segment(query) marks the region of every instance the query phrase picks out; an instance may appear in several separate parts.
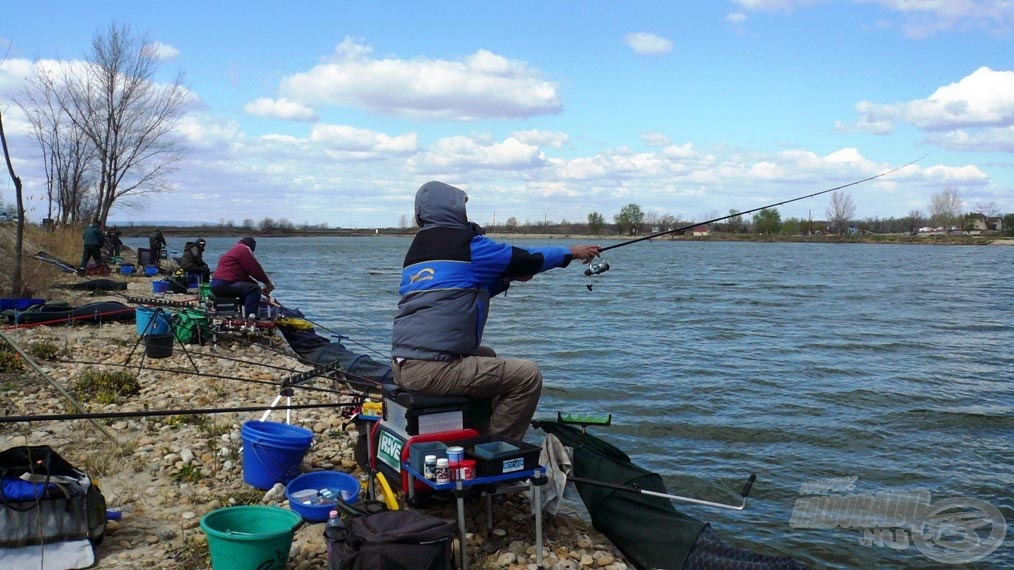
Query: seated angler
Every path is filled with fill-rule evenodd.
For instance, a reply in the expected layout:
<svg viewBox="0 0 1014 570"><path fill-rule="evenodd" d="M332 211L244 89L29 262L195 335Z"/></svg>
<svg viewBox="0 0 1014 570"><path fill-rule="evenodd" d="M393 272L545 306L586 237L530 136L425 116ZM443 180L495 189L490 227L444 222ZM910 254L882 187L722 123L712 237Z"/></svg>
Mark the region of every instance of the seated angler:
<svg viewBox="0 0 1014 570"><path fill-rule="evenodd" d="M521 247L493 241L466 218L466 192L440 182L428 182L417 191L415 202L416 220L420 228L405 258L400 289L401 299L393 327L392 368L396 384L403 389L430 394L464 396L475 399L496 398L488 429L490 433L518 440L523 439L541 396L542 376L538 366L530 360L497 357L491 349L481 344L491 298L508 289L512 281L528 281L536 274L567 265L575 258L588 262L598 255L600 247L596 245Z"/></svg>
<svg viewBox="0 0 1014 570"><path fill-rule="evenodd" d="M206 246L206 242L203 238L199 238L194 242L188 242L185 247L181 261L181 268L187 276L196 275L200 277L200 283L208 283L210 274L210 268L203 259L203 253Z"/></svg>
<svg viewBox="0 0 1014 570"><path fill-rule="evenodd" d="M211 280L211 292L217 297L238 297L242 300L245 317L256 318L259 308L262 293L269 296L274 286L253 254L257 243L253 237L244 237L224 254L220 258Z"/></svg>

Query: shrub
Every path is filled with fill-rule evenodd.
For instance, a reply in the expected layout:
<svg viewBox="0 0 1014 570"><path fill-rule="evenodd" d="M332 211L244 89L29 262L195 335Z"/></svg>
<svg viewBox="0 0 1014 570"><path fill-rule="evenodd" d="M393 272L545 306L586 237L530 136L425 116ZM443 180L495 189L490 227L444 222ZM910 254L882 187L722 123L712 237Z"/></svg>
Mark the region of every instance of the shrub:
<svg viewBox="0 0 1014 570"><path fill-rule="evenodd" d="M74 387L78 396L102 404L122 403L127 396L136 395L141 389L136 375L126 371L97 371L90 369L86 369L77 380Z"/></svg>
<svg viewBox="0 0 1014 570"><path fill-rule="evenodd" d="M49 341L39 341L29 345L27 352L33 357L37 359L48 360L54 360L62 352L60 348L56 343Z"/></svg>
<svg viewBox="0 0 1014 570"><path fill-rule="evenodd" d="M5 372L11 372L16 373L24 371L25 366L20 356L15 352L9 349L5 344L0 347L0 373Z"/></svg>

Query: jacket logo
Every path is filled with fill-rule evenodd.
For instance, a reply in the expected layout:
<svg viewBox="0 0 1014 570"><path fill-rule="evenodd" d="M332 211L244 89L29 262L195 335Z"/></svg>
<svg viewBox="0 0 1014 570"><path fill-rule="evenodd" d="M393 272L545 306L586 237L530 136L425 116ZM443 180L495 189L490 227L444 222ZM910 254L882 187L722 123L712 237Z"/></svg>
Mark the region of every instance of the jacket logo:
<svg viewBox="0 0 1014 570"><path fill-rule="evenodd" d="M424 268L409 278L409 283L415 283L423 281L433 280L434 276L435 270L431 268Z"/></svg>

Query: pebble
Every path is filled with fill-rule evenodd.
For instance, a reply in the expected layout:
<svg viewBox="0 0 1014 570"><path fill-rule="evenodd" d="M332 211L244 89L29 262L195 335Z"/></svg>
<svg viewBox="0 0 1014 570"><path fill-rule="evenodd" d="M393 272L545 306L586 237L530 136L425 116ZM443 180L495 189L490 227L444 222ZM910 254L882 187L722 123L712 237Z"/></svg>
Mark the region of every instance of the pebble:
<svg viewBox="0 0 1014 570"><path fill-rule="evenodd" d="M192 555L207 544L198 522L204 514L226 506L259 502L288 508L281 483L264 493L243 483L241 424L260 415L242 414L215 414L213 435L201 430L196 422L170 421L165 417L119 420L109 425L121 445L115 447L87 422L34 423L0 435L0 442L15 445L49 444L99 482L110 509L123 512L123 520L107 522L106 539L97 547L98 567L109 570L179 570L172 553L186 551ZM186 395L186 401L207 406L233 407L272 402L278 387L237 381L246 378L278 381L277 371L256 365L286 366L294 372L307 370L305 366L274 351L232 342L194 348L195 360L202 373L237 379L233 381L143 370L137 376L143 390L119 406L88 405L89 411L156 409L186 406L173 403L175 395ZM468 554L472 567L536 569L531 509L524 494L516 493L494 498L494 529L488 537L485 532L485 506L482 501L470 501L466 508ZM544 569L549 570L625 570L629 567L619 552L585 522L570 514L544 519ZM101 349L108 349L108 360L124 363L137 338L133 323L85 327L36 328L4 332L18 343L29 343L38 337L73 347L73 357L92 361ZM359 475L353 455L358 434L355 424L328 410L293 411L294 424L313 427L316 441L304 460L304 469L340 470ZM308 570L327 567L322 525L307 524L296 530L288 568ZM63 397L52 389L29 381L5 394L22 407L58 414L66 410ZM85 366L47 363L47 371L55 381L69 387ZM453 501L425 507L427 514L448 519L457 519ZM191 368L187 357L178 350L157 367ZM326 402L314 393L299 393L293 403ZM181 482L176 479L187 465L200 467L187 472L197 479ZM131 294L151 293L150 282ZM215 354L241 359L243 363L214 358ZM109 464L105 473L92 470L95 464ZM117 461L97 461L113 453ZM285 421L278 413L271 421ZM140 287L140 280L127 285Z"/></svg>

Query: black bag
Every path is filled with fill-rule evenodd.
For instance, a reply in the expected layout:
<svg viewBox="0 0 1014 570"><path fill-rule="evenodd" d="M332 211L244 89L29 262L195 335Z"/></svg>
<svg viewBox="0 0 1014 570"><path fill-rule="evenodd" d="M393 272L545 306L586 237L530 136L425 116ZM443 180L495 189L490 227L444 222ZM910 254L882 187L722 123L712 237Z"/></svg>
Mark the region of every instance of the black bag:
<svg viewBox="0 0 1014 570"><path fill-rule="evenodd" d="M106 504L102 493L84 472L74 467L47 445L14 447L0 453L0 561L0 567L40 567L44 557L46 568L85 568L94 564L94 546L102 541L106 525Z"/></svg>
<svg viewBox="0 0 1014 570"><path fill-rule="evenodd" d="M380 512L350 519L344 541L335 541L330 543L329 570L453 570L455 566L452 551L452 542L456 532L457 525L454 521L433 517L415 510L398 510Z"/></svg>

